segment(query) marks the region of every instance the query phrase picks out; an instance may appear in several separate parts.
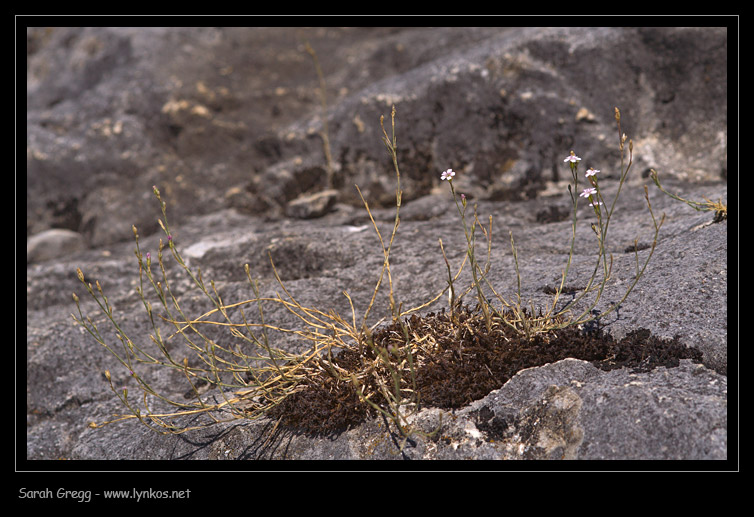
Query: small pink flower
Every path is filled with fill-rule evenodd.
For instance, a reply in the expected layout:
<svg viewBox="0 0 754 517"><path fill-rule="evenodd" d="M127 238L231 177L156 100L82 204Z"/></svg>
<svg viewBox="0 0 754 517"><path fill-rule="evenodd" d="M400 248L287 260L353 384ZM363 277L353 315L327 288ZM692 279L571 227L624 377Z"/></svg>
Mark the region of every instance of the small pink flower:
<svg viewBox="0 0 754 517"><path fill-rule="evenodd" d="M452 180L452 178L455 174L455 172L451 169L449 169L441 173L441 180Z"/></svg>
<svg viewBox="0 0 754 517"><path fill-rule="evenodd" d="M580 195L581 197L585 197L586 198L596 194L597 191L596 188L585 188Z"/></svg>
<svg viewBox="0 0 754 517"><path fill-rule="evenodd" d="M570 162L575 164L577 162L581 160L582 159L576 156L575 155L573 151L571 151L571 154L563 161L566 162Z"/></svg>
<svg viewBox="0 0 754 517"><path fill-rule="evenodd" d="M586 178L587 177L595 175L597 175L595 174L601 171L593 168L589 168L585 173Z"/></svg>

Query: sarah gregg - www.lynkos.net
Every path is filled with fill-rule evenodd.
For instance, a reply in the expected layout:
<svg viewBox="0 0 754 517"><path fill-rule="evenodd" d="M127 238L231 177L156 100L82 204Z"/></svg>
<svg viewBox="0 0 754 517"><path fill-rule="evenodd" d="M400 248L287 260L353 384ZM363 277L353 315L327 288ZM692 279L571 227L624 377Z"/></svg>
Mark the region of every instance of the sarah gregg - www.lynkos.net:
<svg viewBox="0 0 754 517"><path fill-rule="evenodd" d="M103 490L95 492L91 490L74 490L63 488L55 490L47 488L39 490L35 490L24 488L19 488L18 499L35 500L63 500L81 502L90 502L92 498L118 500L129 500L134 501L168 499L189 499L191 490L190 489L180 490L160 490L150 489L140 490L135 488L123 490Z"/></svg>

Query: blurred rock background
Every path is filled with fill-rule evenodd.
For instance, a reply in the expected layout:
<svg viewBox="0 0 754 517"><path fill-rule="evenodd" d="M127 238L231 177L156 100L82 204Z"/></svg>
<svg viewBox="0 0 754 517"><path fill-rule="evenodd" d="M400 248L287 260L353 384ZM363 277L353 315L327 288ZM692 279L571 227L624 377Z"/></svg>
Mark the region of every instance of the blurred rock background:
<svg viewBox="0 0 754 517"><path fill-rule="evenodd" d="M27 34L27 237L53 227L80 233L86 246L100 246L130 238L132 223L148 234L157 229L152 213L152 185L158 185L168 201L174 222L229 207L251 214L316 216L323 210L287 209L298 197L335 189L338 203L361 205L353 185L358 184L370 202L389 206L394 200L392 167L381 142L380 115L389 122L391 106L395 105L405 202L431 193L440 171L451 167L460 173L456 182L477 198L500 200L531 199L553 182L564 179L562 159L573 147L607 174L617 174L615 105L623 111L624 129L634 140L636 178L653 166L662 176L694 183L727 179L727 32L725 28L508 28L504 27L292 28L157 28L28 28ZM319 80L307 44L315 50L325 80L332 176L323 149Z"/></svg>

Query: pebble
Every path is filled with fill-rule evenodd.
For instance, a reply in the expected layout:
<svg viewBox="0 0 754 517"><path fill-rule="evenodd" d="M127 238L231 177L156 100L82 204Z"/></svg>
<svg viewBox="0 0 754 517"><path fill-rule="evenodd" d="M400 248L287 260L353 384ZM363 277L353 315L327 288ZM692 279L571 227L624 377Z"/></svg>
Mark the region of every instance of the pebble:
<svg viewBox="0 0 754 517"><path fill-rule="evenodd" d="M41 262L86 249L85 241L82 235L74 231L65 229L49 229L33 235L27 239L27 263Z"/></svg>

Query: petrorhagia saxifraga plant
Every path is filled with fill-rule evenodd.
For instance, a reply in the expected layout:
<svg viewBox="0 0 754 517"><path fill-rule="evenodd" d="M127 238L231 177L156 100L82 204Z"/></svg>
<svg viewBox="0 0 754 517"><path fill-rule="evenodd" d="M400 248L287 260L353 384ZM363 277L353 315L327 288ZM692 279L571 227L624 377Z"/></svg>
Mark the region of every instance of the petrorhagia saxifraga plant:
<svg viewBox="0 0 754 517"><path fill-rule="evenodd" d="M302 305L285 287L270 256L273 275L283 294L264 297L247 264L244 269L254 297L238 302L225 302L213 280L206 283L199 268L194 272L181 255L167 221L166 206L157 187L153 189L163 216L158 221L167 241L159 240L155 262L150 252L142 253L137 228L133 228L139 274L137 292L149 318L152 334L132 340L121 325L99 282L89 283L79 268L78 277L104 314L116 337L102 333L92 318L83 316L77 295L73 295L79 314L73 318L119 361L132 379L130 387L141 391L141 404L128 394L128 388L116 386L108 370L104 376L128 412L101 424L89 424L93 427L133 418L159 433L177 433L237 418L251 419L272 414L284 403L318 382L340 390L345 384L355 391L358 402L387 418L403 437L402 445L414 434L422 434L410 421L421 405L416 384L417 368L431 359L433 336L417 335L403 319L433 304L448 292L452 321L458 322L463 296L475 290L487 329L503 323L527 338L555 329L588 322L610 276L611 264L606 242L614 205L631 165L632 143L628 141L628 164L623 163L626 138L620 130L620 113L616 110L620 139L621 173L617 194L608 209L594 169L587 170L588 187L579 194L578 158L573 152L566 160L570 165L574 186L568 185L573 206L572 235L568 260L552 304L545 314L527 311L522 302L518 259L512 231L509 236L518 278L517 300L510 302L497 293L488 280L492 241L492 217L487 228L479 222L475 205L472 222L467 224L467 201L463 194L457 196L452 181L455 172L446 170L441 179L448 180L466 235L467 253L454 276L440 239L440 245L448 272L447 286L425 304L406 310L397 299L389 259L400 222L402 196L395 130L395 108L392 109L392 138L387 133L380 118L384 143L393 162L397 182L395 219L389 240L383 239L366 200L361 197L381 245L384 260L371 298L359 319L352 298L344 292L351 309L350 317ZM592 225L598 241L597 262L587 287L568 304L556 310L557 299L563 290L574 250L579 198L588 198L597 220ZM185 313L173 288L173 274L166 266L166 249L197 291L211 302L208 310L196 318ZM169 368L181 373L190 387L189 396L169 398L153 387L147 377L148 367ZM384 318L369 326L368 317L385 282L387 286L392 331L387 342L373 338ZM301 320L301 328L281 328L267 321L264 310L272 305L281 307ZM304 353L292 353L273 346L273 335L283 333L310 344ZM654 251L661 223L654 218L645 187L645 195L655 228L653 246L643 266L636 257L636 276L621 302L640 278ZM481 228L487 242L487 260L482 266L474 253L477 227ZM473 281L460 295L454 286L466 263L470 264ZM571 308L588 293L596 293L595 298L583 312L571 313ZM338 351L356 357L355 365L347 368L334 359ZM485 294L488 289L501 304L495 307ZM182 341L184 348L176 346L173 341ZM216 337L216 330L228 332ZM164 403L157 411L157 400ZM191 418L187 426L183 417Z"/></svg>
<svg viewBox="0 0 754 517"><path fill-rule="evenodd" d="M621 130L620 111L615 107L615 118L618 129L620 160L620 174L616 193L611 203L606 205L598 178L600 170L589 167L583 175L588 184L577 196L580 186L578 165L581 160L572 150L564 160L569 166L573 182L568 188L572 204L572 227L570 249L559 287L555 291L552 302L544 312L535 313L532 303L528 309L524 306L521 296L521 278L519 270L518 256L512 232L509 233L517 281L516 300L510 301L499 294L490 283L487 277L489 270L489 242L488 247L488 262L483 270L475 258L475 242L473 229L479 226L491 240L491 218L488 232L478 219L475 205L471 231L466 219L466 201L463 195L458 198L453 183L455 172L449 169L441 173L441 180L448 181L451 192L461 218L467 242L467 254L473 273L472 287L477 291L477 300L488 328L492 323L492 317L530 339L535 335L574 325L581 325L608 315L619 307L631 292L643 274L655 250L660 229L664 221L664 216L658 221L653 212L646 186L645 197L654 228L654 233L651 248L644 262L640 264L638 253L638 238L634 243L636 266L635 276L620 300L605 311L598 313L593 313L612 274L612 257L607 248L609 228L618 198L626 180L632 164L633 144ZM587 198L597 220L590 224L597 238L598 250L594 269L584 288L565 307L557 308L558 301L566 285L566 280L573 258L577 227L579 198ZM573 309L590 293L595 297L582 309L574 313ZM501 304L496 307L484 291L485 285ZM454 309L455 300L451 297L451 314ZM450 292L454 293L455 289L450 278ZM629 155L626 160L626 141Z"/></svg>
<svg viewBox="0 0 754 517"><path fill-rule="evenodd" d="M414 385L416 343L405 328L403 338L385 347L373 342L373 331L385 318L369 326L367 322L385 278L388 286L389 311L393 322L430 305L442 296L447 288L422 305L408 310L396 301L390 265L390 254L400 221L401 193L396 148L394 107L392 117L393 135L389 138L383 126L384 142L392 159L397 179L395 222L388 242L383 239L366 201L362 199L380 242L384 259L373 293L361 318L357 318L353 301L347 292L343 292L351 307L350 317L301 305L284 285L270 256L273 274L284 295L261 296L258 280L252 278L249 266L245 264L245 273L255 297L226 304L213 280L206 283L199 268L194 271L181 255L168 223L166 205L157 186L152 189L160 205L162 216L158 221L167 241L160 239L155 262L151 253L141 251L138 229L133 227L138 273L137 293L146 311L152 330L148 337L131 338L119 321L99 282L94 287L78 268L78 278L104 314L116 336L101 332L94 320L82 313L79 296L72 294L79 314L72 317L124 367L141 393L141 403L130 396L127 387L116 387L109 370L104 373L111 389L129 411L100 424L89 423L94 428L114 422L135 419L156 432L175 434L239 418L252 419L268 415L290 396L306 389L306 384L324 374L327 379L352 386L361 402L389 419L406 440L414 432L408 418L419 406ZM210 301L210 309L196 318L186 314L173 288L173 280L166 265L166 250L191 281L190 285ZM147 379L145 367L173 368L184 376L190 388L187 396L170 398L158 392ZM265 320L265 308L273 304L281 306L301 320L301 329L281 328ZM292 334L310 347L304 353L290 353L272 345L272 335L278 333ZM359 368L343 369L334 359L337 351L352 351L361 361ZM167 410L155 411L153 398L163 402ZM218 339L210 330L227 330L224 340ZM183 348L170 344L175 340L181 340ZM191 425L184 425L184 416L192 419ZM220 390L205 390L208 385ZM192 421L203 416L203 421Z"/></svg>

